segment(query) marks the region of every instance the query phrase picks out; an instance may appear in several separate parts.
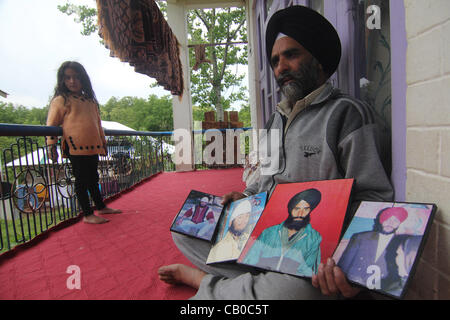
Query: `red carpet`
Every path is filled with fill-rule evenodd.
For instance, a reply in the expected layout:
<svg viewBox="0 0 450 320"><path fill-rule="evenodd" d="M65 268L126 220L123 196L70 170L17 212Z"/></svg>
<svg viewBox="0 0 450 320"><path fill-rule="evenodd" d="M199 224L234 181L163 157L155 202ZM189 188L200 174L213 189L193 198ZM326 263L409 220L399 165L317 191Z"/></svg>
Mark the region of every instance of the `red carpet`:
<svg viewBox="0 0 450 320"><path fill-rule="evenodd" d="M171 286L159 281L156 271L160 266L179 262L189 264L173 243L169 230L171 223L191 189L221 195L234 190L241 191L245 188L242 179L242 169L227 169L178 173L161 173L109 202L108 206L122 209L124 213L117 215L105 215L111 222L101 225L90 225L79 221L58 230L51 231L29 245L16 247L11 254L0 256L0 299L46 299L97 300L118 299L160 300L187 299L196 292L187 286ZM75 275L66 272L69 266L79 266L81 289L69 289L67 284Z"/></svg>

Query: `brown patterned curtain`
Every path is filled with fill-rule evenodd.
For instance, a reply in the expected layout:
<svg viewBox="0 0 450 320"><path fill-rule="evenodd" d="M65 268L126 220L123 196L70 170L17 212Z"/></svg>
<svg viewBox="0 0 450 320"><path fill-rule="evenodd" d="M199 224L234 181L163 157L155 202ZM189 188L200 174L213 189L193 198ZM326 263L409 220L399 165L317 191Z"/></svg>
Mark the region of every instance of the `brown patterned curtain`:
<svg viewBox="0 0 450 320"><path fill-rule="evenodd" d="M179 43L154 0L97 0L99 32L104 41L106 46L111 52L111 56L116 57L134 67L135 71L149 76L156 79L159 84L174 95L182 96L183 88L182 66L180 60Z"/></svg>

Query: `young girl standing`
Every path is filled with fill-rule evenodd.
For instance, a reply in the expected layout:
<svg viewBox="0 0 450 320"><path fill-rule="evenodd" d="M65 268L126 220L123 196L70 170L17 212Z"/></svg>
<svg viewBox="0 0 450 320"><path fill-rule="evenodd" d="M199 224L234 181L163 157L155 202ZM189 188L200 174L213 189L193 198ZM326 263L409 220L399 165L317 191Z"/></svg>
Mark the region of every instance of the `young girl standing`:
<svg viewBox="0 0 450 320"><path fill-rule="evenodd" d="M87 72L80 63L66 60L60 67L57 73L57 83L54 94L50 104L47 121L47 126L62 126L63 134L61 146L63 157L68 157L72 165L72 171L75 178L75 191L83 213L83 222L96 224L108 222L105 218L95 215L90 205L89 192L100 214L115 213L120 213L120 210L109 208L104 204L98 185L99 177L97 170L99 159L98 155L107 155L105 136L101 124L98 103ZM57 161L58 157L56 150L57 137L50 137L46 138L51 152L52 161Z"/></svg>

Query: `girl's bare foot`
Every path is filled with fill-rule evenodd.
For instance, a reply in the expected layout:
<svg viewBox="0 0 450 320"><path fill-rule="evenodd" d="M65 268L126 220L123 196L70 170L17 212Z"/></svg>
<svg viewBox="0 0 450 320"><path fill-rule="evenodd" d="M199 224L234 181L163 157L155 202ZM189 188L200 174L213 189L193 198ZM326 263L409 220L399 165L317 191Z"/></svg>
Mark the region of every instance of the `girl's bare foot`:
<svg viewBox="0 0 450 320"><path fill-rule="evenodd" d="M100 224L105 223L110 221L102 217L97 216L93 214L89 214L91 215L86 216L83 218L83 222L93 224Z"/></svg>
<svg viewBox="0 0 450 320"><path fill-rule="evenodd" d="M100 214L118 214L123 212L119 209L115 209L107 207L103 208L103 209L96 211Z"/></svg>
<svg viewBox="0 0 450 320"><path fill-rule="evenodd" d="M184 284L192 287L198 289L203 278L203 277L208 274L198 269L197 269L181 264L174 264L159 268L158 272L160 280L161 280L169 284Z"/></svg>

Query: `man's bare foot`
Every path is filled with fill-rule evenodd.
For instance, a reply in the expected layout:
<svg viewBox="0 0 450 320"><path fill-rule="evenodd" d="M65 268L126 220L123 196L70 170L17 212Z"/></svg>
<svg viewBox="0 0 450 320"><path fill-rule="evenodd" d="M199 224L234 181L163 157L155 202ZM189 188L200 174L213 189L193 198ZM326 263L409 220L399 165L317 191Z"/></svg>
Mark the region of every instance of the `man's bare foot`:
<svg viewBox="0 0 450 320"><path fill-rule="evenodd" d="M102 224L110 221L102 217L97 216L93 214L90 215L86 216L83 218L83 222L93 224Z"/></svg>
<svg viewBox="0 0 450 320"><path fill-rule="evenodd" d="M160 280L161 280L169 284L184 284L192 287L198 289L203 278L203 277L208 274L198 269L197 269L181 264L174 264L159 268L158 272Z"/></svg>
<svg viewBox="0 0 450 320"><path fill-rule="evenodd" d="M103 209L96 211L100 214L118 214L123 212L119 209L115 209L107 207L103 208Z"/></svg>

